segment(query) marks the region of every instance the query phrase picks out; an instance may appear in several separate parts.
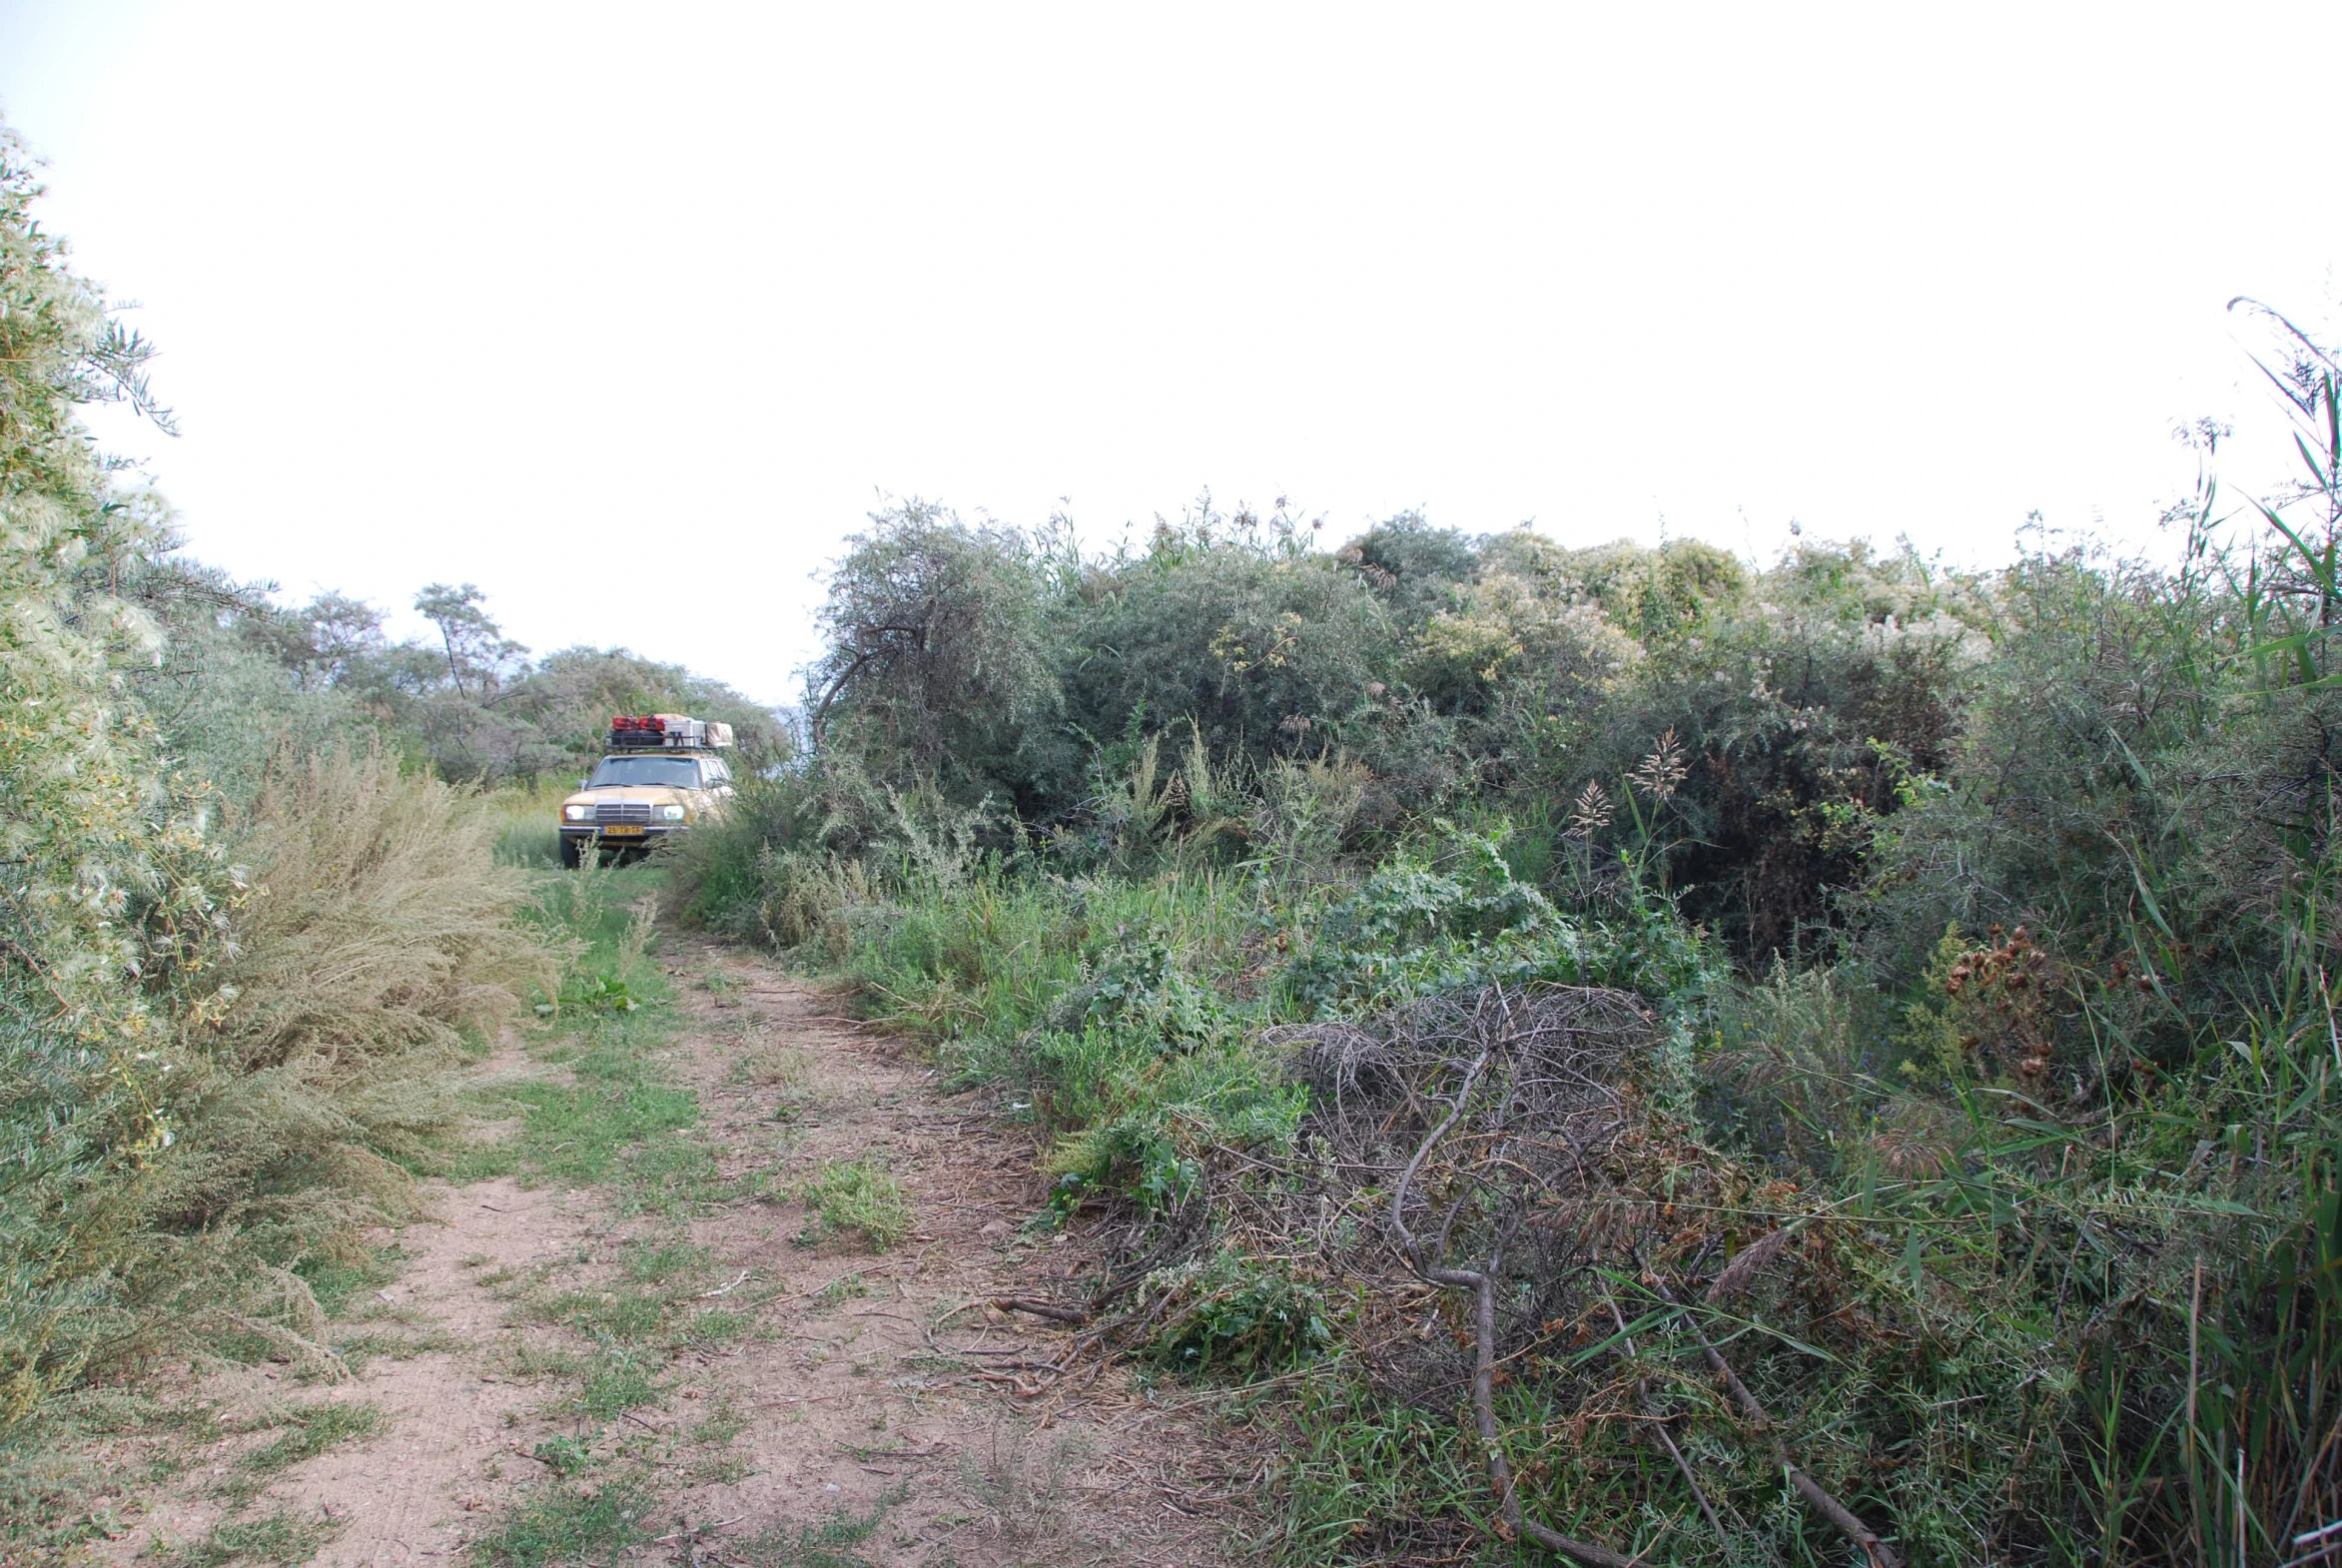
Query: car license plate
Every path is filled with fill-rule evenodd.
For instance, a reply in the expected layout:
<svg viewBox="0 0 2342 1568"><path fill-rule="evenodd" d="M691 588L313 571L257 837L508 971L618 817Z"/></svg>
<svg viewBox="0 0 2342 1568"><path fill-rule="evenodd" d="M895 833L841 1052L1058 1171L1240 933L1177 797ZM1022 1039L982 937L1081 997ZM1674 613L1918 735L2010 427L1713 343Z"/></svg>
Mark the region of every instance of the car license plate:
<svg viewBox="0 0 2342 1568"><path fill-rule="evenodd" d="M606 838L635 837L645 836L647 830L641 825L614 825L600 828L601 835Z"/></svg>

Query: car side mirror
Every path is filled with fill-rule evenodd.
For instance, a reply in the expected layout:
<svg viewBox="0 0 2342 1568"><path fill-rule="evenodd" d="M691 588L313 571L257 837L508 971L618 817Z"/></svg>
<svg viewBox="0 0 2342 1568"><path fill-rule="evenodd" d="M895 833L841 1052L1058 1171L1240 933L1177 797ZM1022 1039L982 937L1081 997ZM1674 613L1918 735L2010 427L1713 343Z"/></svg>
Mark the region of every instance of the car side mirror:
<svg viewBox="0 0 2342 1568"><path fill-rule="evenodd" d="M583 790L589 787L589 777L585 776L581 776L577 783L577 789Z"/></svg>

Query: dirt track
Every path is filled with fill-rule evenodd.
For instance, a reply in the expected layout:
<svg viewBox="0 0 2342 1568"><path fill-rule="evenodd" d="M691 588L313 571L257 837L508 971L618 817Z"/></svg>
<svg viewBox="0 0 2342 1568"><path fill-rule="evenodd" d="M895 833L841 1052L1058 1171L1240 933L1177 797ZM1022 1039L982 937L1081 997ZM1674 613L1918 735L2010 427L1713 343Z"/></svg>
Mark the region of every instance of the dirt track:
<svg viewBox="0 0 2342 1568"><path fill-rule="evenodd" d="M108 1554L116 1562L171 1560L222 1523L283 1514L328 1524L320 1565L459 1561L547 1487L582 1493L600 1476L649 1477L651 1537L618 1560L729 1563L796 1562L806 1528L866 1527L833 1561L892 1565L1222 1562L1228 1495L1245 1489L1195 1438L1207 1401L1186 1390L1149 1399L1111 1371L1053 1372L1072 1330L988 1304L997 1295L1043 1295L1077 1268L1072 1238L1020 1229L1042 1196L1029 1143L997 1128L973 1098L944 1096L933 1074L890 1038L833 1016L834 1005L751 956L670 937L665 958L685 1021L663 1050L671 1073L700 1096L702 1137L728 1179L777 1172L776 1188L827 1160L879 1155L911 1193L913 1235L882 1254L845 1235L806 1245L804 1209L769 1197L732 1199L688 1223L618 1216L609 1192L490 1182L433 1189L434 1219L396 1233L404 1269L363 1305L367 1330L399 1342L342 1383L294 1388L277 1368L213 1377L203 1391L232 1431L152 1502ZM684 1311L719 1313L723 1336L671 1336L649 1374L657 1396L602 1422L585 1419L556 1367L591 1346L544 1308L549 1299L616 1301L648 1246L677 1244L701 1248ZM285 1469L249 1501L222 1491L287 1414L319 1401L370 1401L389 1426ZM571 1443L583 1466L560 1480L540 1456ZM544 1072L509 1044L489 1073Z"/></svg>

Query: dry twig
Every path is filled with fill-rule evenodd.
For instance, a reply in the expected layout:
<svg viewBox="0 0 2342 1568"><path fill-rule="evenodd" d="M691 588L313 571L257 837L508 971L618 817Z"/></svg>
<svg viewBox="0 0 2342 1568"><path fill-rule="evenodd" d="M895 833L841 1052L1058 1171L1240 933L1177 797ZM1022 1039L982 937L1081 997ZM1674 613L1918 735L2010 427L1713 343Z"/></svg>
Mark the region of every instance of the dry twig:
<svg viewBox="0 0 2342 1568"><path fill-rule="evenodd" d="M1900 1559L1873 1530L1793 1462L1768 1413L1727 1362L1688 1310L1682 1317L1700 1344L1705 1360L1722 1381L1752 1426L1769 1437L1777 1462L1790 1482L1806 1501L1863 1550L1874 1568L1902 1568ZM1645 1270L1645 1280L1662 1299L1681 1309L1681 1304L1655 1271Z"/></svg>

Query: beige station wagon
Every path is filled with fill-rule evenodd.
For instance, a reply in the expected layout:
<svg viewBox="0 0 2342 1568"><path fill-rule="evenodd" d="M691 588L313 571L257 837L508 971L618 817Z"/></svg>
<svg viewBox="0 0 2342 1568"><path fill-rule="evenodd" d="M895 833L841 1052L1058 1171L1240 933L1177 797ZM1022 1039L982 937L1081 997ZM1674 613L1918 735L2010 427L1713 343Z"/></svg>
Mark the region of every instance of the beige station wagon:
<svg viewBox="0 0 2342 1568"><path fill-rule="evenodd" d="M578 867L589 849L640 853L720 812L734 788L729 763L718 753L732 744L731 726L669 713L613 719L607 751L579 791L565 798L560 809L560 861L565 867Z"/></svg>

